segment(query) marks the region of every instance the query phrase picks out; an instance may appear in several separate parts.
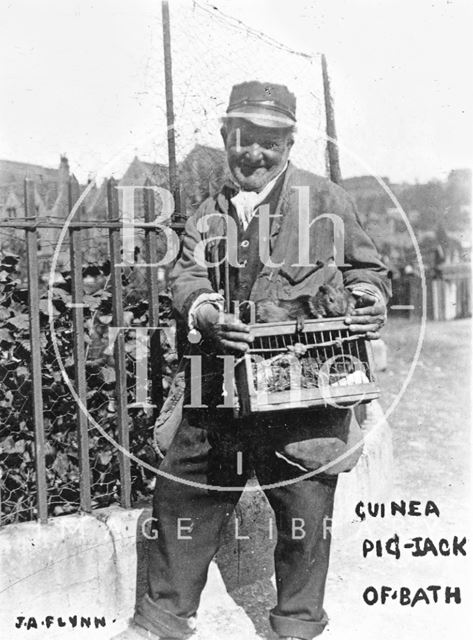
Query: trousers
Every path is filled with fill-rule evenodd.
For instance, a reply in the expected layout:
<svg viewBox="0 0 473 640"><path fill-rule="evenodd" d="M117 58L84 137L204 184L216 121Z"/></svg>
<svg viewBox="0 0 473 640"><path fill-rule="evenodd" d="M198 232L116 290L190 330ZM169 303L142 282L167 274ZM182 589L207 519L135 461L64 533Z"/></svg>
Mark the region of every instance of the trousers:
<svg viewBox="0 0 473 640"><path fill-rule="evenodd" d="M220 534L242 494L247 479L254 472L275 514L274 520L277 530L277 541L274 557L278 604L270 611L270 623L274 631L282 636L293 636L309 640L322 632L328 620L323 607L324 592L329 562L330 530L337 476L314 475L300 480L301 469L278 454L279 442L288 443L288 429L294 429L293 438L297 442L297 424L268 427L267 423L259 424L254 418L243 420L222 419L206 420L204 425L191 410L184 412L183 418L158 474L153 503L153 524L156 534L151 542L148 571L148 592L136 607L134 622L164 638L184 639L193 633L201 594L206 582L209 565L219 547Z"/></svg>

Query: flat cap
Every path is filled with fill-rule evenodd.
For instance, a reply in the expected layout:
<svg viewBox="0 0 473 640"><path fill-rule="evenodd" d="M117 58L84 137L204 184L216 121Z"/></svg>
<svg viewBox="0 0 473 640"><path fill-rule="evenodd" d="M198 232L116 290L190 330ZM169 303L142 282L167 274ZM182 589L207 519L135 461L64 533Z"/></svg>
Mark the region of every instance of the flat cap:
<svg viewBox="0 0 473 640"><path fill-rule="evenodd" d="M262 127L285 128L294 126L296 122L296 96L284 85L255 81L233 85L231 92L225 119L232 118L242 118Z"/></svg>

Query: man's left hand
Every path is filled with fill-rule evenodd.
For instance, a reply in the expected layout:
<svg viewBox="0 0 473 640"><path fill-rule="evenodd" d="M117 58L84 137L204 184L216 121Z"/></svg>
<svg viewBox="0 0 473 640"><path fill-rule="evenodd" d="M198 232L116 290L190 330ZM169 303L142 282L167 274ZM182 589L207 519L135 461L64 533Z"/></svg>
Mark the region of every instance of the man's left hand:
<svg viewBox="0 0 473 640"><path fill-rule="evenodd" d="M364 334L367 339L372 340L380 339L379 331L386 322L386 306L384 302L369 294L364 294L358 298L354 311L351 315L344 320L349 327L350 332Z"/></svg>

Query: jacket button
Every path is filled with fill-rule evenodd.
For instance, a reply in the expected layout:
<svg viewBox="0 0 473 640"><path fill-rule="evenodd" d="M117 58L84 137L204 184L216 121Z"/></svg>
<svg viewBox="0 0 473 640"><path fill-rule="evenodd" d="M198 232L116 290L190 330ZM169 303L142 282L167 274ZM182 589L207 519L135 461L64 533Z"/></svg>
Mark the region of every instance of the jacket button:
<svg viewBox="0 0 473 640"><path fill-rule="evenodd" d="M241 243L241 247L244 247L245 248L249 246L249 241L247 240L243 240Z"/></svg>

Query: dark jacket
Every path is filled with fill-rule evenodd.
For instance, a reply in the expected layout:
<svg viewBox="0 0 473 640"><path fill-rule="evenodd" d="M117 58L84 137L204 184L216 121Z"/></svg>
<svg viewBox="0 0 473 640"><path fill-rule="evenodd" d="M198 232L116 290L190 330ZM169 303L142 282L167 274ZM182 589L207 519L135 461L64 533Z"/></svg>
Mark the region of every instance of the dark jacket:
<svg viewBox="0 0 473 640"><path fill-rule="evenodd" d="M372 241L361 226L353 202L344 190L328 180L289 165L284 177L269 237L271 259L273 263L284 263L278 268L262 265L251 290L250 299L255 301L273 296L277 298L294 298L303 294L314 294L320 285L341 272L345 286L363 285L364 289L379 292L387 301L391 291L387 268L382 262ZM230 216L236 218L229 199L234 192L231 185L224 185L217 197L207 199L187 222L180 255L171 275L173 304L178 320L178 333L185 344L189 310L196 297L203 293L219 292L225 295L225 260L217 267L213 266L225 255L226 222ZM309 418L304 412L292 411L290 415L266 416L262 414L254 418L254 426L271 426L272 438L278 439L280 451L298 464L310 469L316 469L352 447L362 437L358 427L354 426L352 411L328 406L311 409ZM202 404L207 408L186 408L189 423L206 428L217 428L233 418L231 409L216 408L222 404L223 360L208 354L202 345L191 346L186 342L186 352L201 355ZM299 241L299 202L300 190L296 187L306 187L303 194L308 196L309 222L326 213L336 214L342 219L344 227L344 262L339 271L326 265L333 256L332 222L326 219L310 227L310 266L297 266ZM358 447L333 473L352 468L362 451ZM189 366L186 373L185 405L190 402ZM197 248L201 264L194 257ZM203 217L210 216L202 227ZM204 258L208 261L208 265L202 264Z"/></svg>
<svg viewBox="0 0 473 640"><path fill-rule="evenodd" d="M333 255L332 243L326 240L331 236L332 222L326 219L310 227L310 266L297 267L299 248L299 187L307 187L309 191L309 221L313 220L323 214L335 214L342 219L344 227L344 265L341 269L345 286L351 286L362 283L372 286L387 300L391 293L387 267L382 262L372 240L362 228L353 202L345 191L327 179L296 168L289 163L284 180L269 240L271 261L284 264L276 269L263 265L254 285L249 299L256 300L268 297L268 292L274 292L277 297L293 297L302 293L315 292L326 276L323 266ZM224 263L217 269L198 264L194 258L197 245L205 249L205 258L211 263L215 263L224 255L225 221L229 213L231 188L226 184L215 198L208 198L187 221L180 257L171 274L173 305L178 315L185 321L190 307L197 296L204 292L224 291ZM206 231L198 230L199 220L214 213L223 214L209 217Z"/></svg>

